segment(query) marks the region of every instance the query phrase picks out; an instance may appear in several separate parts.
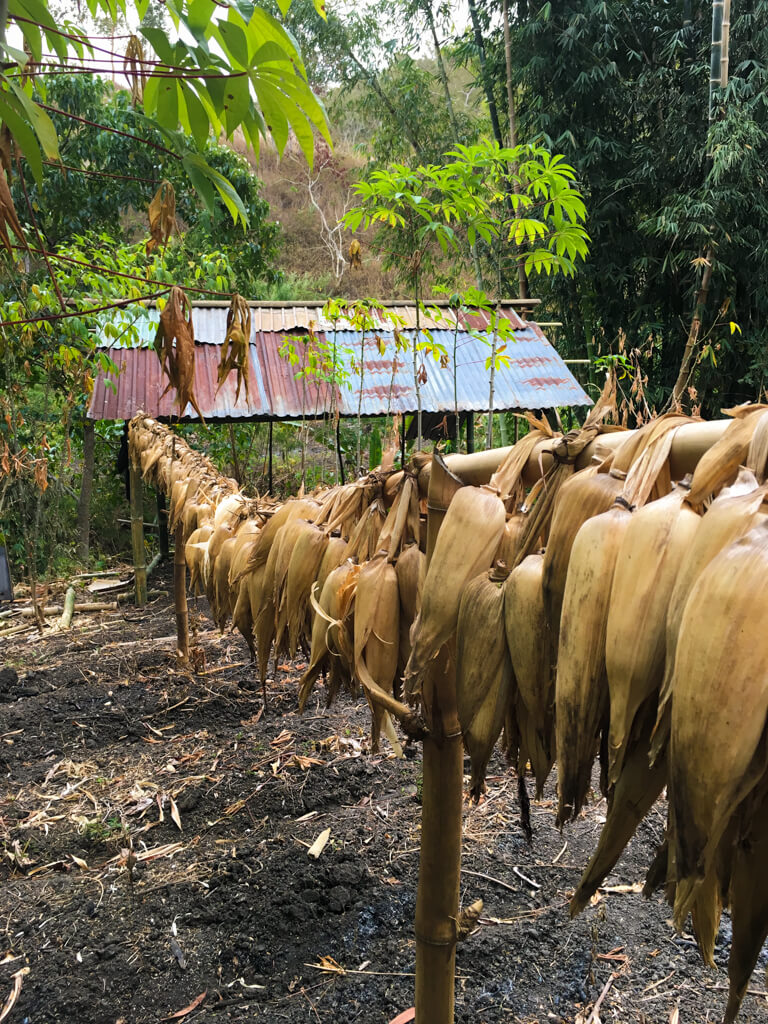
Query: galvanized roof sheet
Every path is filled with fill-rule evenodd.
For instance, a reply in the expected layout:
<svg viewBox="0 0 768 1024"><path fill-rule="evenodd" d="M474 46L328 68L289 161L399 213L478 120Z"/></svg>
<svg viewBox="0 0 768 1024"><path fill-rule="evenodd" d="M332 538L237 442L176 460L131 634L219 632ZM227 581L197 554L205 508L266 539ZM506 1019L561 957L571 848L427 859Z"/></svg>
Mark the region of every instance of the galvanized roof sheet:
<svg viewBox="0 0 768 1024"><path fill-rule="evenodd" d="M236 374L232 372L217 393L217 373L226 320L226 307L198 305L192 310L196 341L195 394L205 419L293 419L319 416L331 409L331 385L298 376L295 367L279 354L282 343L302 326L294 322L303 310L308 331L311 320L321 340L330 336L310 314L321 311L320 307L255 307L252 311L249 394L235 401ZM495 372L494 409L532 409L593 404L535 322L523 321L512 308L503 310L515 330L515 341L506 347L509 364ZM88 413L91 419L129 419L140 409L157 418L178 416L173 389L163 396L167 381L160 373L160 365L152 346L155 317L150 315L136 347L124 348L104 344L119 369L117 376L100 373L96 380ZM411 351L396 352L392 334L380 332L383 355L376 337L366 337L361 409L362 415L415 412L417 407ZM456 336L455 369L459 412L482 411L488 408L489 382L486 367L491 345L463 329ZM420 390L423 412L451 412L454 406L454 330L431 329L432 339L448 353L447 366L421 351L418 359L427 377ZM356 415L360 398L359 370L352 372L353 359L358 367L362 335L359 331L337 330L336 344L349 371L349 388L340 389L336 406L343 415ZM482 329L488 325L485 315L459 318L462 325ZM397 308L415 320L413 306ZM193 409L188 406L183 418L196 419ZM276 329L263 329L265 322L282 325Z"/></svg>

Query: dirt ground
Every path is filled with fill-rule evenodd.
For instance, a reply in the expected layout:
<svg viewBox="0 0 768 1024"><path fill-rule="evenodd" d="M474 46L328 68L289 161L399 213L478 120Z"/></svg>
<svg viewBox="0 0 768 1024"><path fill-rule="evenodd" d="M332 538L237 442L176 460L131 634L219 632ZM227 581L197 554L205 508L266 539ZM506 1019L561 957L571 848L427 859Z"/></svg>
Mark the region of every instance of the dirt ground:
<svg viewBox="0 0 768 1024"><path fill-rule="evenodd" d="M345 698L328 712L320 688L303 718L295 712L298 664L277 666L265 711L239 634L218 635L201 605L194 613L196 673L176 668L173 613L167 594L141 608L76 618L71 632L40 639L32 631L0 640L1 888L0 1002L22 985L7 1020L21 1024L142 1024L167 1020L385 1024L413 1004L414 943L412 933L419 846L420 752L402 761L367 753L365 704ZM481 928L458 948L457 1019L466 1024L586 1022L599 996L601 1019L666 1024L677 1006L681 1024L719 1020L724 1006L729 923L723 919L714 972L702 966L690 935L676 936L662 897L646 902L637 890L664 824L663 805L654 809L595 904L573 923L567 916L567 900L597 840L605 805L599 801L562 834L554 827L554 780L542 801L532 804L533 846L527 845L519 824L515 780L499 758L491 766L487 800L465 810L462 903L485 900ZM768 1022L763 976L765 952L742 1011L741 1021ZM307 849L326 828L331 838L316 861Z"/></svg>

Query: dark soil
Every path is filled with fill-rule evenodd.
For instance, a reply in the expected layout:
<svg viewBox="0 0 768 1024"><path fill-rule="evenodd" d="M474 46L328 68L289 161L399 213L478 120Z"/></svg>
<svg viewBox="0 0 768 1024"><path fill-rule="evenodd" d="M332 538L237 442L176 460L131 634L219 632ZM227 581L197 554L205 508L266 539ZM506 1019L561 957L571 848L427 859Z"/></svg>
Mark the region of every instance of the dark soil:
<svg viewBox="0 0 768 1024"><path fill-rule="evenodd" d="M346 699L326 712L321 687L304 717L295 712L297 665L279 666L269 685L266 714L241 638L216 633L199 607L193 653L197 674L175 667L174 618L167 596L145 608L77 618L71 632L39 639L33 631L0 642L0 763L4 773L0 825L2 857L0 1002L11 992L16 971L29 968L8 1021L30 1024L142 1024L164 1020L386 1023L413 1004L413 917L418 866L420 753L400 761L367 753L366 705ZM636 891L663 830L664 806L655 807L592 907L571 923L566 903L597 840L606 805L598 801L562 835L554 826L552 781L542 802L532 803L533 845L529 847L518 822L517 782L498 758L492 764L487 799L477 807L466 806L462 902L486 901L480 928L458 948L457 1020L463 1022L582 1022L613 975L599 1013L603 1020L666 1022L677 1005L681 1023L718 1021L724 1007L729 923L724 918L714 973L703 966L690 936L676 936L661 896L648 902ZM740 1020L768 1023L761 964ZM318 860L308 858L307 848L327 828L331 836Z"/></svg>

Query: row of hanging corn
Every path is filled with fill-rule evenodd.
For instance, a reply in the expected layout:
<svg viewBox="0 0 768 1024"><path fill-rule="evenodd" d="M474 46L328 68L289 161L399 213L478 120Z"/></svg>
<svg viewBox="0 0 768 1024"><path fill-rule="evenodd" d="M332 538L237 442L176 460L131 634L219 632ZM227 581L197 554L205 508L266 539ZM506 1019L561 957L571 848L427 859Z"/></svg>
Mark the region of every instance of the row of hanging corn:
<svg viewBox="0 0 768 1024"><path fill-rule="evenodd" d="M269 657L309 652L298 700L303 708L321 671L326 674L329 701L343 688L362 686L372 710L374 748L383 732L399 752L390 710L413 736L425 727L419 715L422 680L440 651L455 659L459 718L471 763L471 792L479 797L492 751L499 739L521 774L530 769L540 793L557 758L559 825L577 817L590 792L595 761L609 806L600 841L570 903L573 915L583 909L616 863L641 820L667 786L668 820L665 839L649 869L645 891L664 886L679 929L690 915L702 957L711 965L722 907L730 906L733 929L727 1023L735 1019L768 930L768 889L760 880L768 849L768 589L764 586L768 567L768 408L741 406L719 441L701 459L691 480L672 481L669 458L676 430L691 420L678 414L664 415L636 431L589 468L576 471L577 456L599 435L612 403L608 397L596 406L582 429L560 437L531 416L529 434L514 447L486 487L456 486L425 574L423 506L419 496L420 455L404 473L384 469L352 483L278 505L247 500L206 461L158 424L139 416L132 423L131 448L146 477L171 494L171 525L182 522L192 586L203 586L220 628L231 618L257 656L263 684ZM529 492L523 485L523 470L543 439L553 449L553 465Z"/></svg>

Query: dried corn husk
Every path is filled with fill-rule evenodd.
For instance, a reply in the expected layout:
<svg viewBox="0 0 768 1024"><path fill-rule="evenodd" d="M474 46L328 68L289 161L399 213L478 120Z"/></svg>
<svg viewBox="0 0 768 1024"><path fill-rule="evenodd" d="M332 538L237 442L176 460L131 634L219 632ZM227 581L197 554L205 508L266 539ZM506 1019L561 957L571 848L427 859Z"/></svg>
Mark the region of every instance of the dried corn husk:
<svg viewBox="0 0 768 1024"><path fill-rule="evenodd" d="M453 498L441 526L424 583L421 610L412 630L412 649L405 674L405 692L409 701L416 702L420 696L422 682L429 663L455 631L462 592L467 582L489 568L504 528L505 510L502 501L487 488L464 487L460 489Z"/></svg>
<svg viewBox="0 0 768 1024"><path fill-rule="evenodd" d="M667 769L666 760L663 756L652 768L649 764L647 754L649 739L655 716L654 704L649 701L636 721L627 756L623 762L610 798L607 815L596 850L584 872L570 904L571 917L583 910L616 863L640 822L650 809L666 783Z"/></svg>
<svg viewBox="0 0 768 1024"><path fill-rule="evenodd" d="M235 293L232 298L226 321L226 332L217 373L217 385L216 394L232 370L237 369L237 382L235 400L235 406L239 399L241 385L244 385L244 395L247 403L249 395L249 354L251 331L251 317L250 308L242 296Z"/></svg>
<svg viewBox="0 0 768 1024"><path fill-rule="evenodd" d="M418 487L415 479L410 473L403 477L400 489L387 515L386 520L377 539L376 551L387 551L391 563L396 561L402 548L418 540L419 532L419 508Z"/></svg>
<svg viewBox="0 0 768 1024"><path fill-rule="evenodd" d="M239 631L247 643L252 659L255 660L255 646L253 632L253 619L251 611L250 597L247 577L243 577L232 591L236 595L232 612L233 627Z"/></svg>
<svg viewBox="0 0 768 1024"><path fill-rule="evenodd" d="M736 479L740 467L746 460L752 438L766 410L764 405L750 405L727 411L735 417L717 442L703 454L696 467L691 484L688 502L695 510L700 511L707 500Z"/></svg>
<svg viewBox="0 0 768 1024"><path fill-rule="evenodd" d="M746 467L753 472L757 479L758 483L762 484L768 476L768 412L763 412L757 421L749 446L746 459Z"/></svg>
<svg viewBox="0 0 768 1024"><path fill-rule="evenodd" d="M612 584L606 634L606 663L610 700L609 782L617 780L635 715L643 702L658 690L663 679L666 643L666 619L669 602L680 565L695 535L700 519L684 501L685 490L678 488L671 494L647 505L632 514L619 550Z"/></svg>
<svg viewBox="0 0 768 1024"><path fill-rule="evenodd" d="M749 794L764 773L766 756L761 744L768 706L768 629L768 590L764 584L768 567L768 526L764 522L720 552L700 574L683 611L672 683L673 698L670 749L670 817L674 822L674 860L677 881L674 912L676 924L681 927L701 885L711 869L717 847L739 803Z"/></svg>
<svg viewBox="0 0 768 1024"><path fill-rule="evenodd" d="M545 782L554 761L554 688L550 670L549 645L542 587L543 567L543 554L530 554L510 574L505 587L505 633L518 693L526 713L526 747L536 778L537 793L541 794Z"/></svg>
<svg viewBox="0 0 768 1024"><path fill-rule="evenodd" d="M396 571L383 552L360 567L355 598L354 623L354 673L364 690L372 710L372 750L378 750L381 730L385 729L396 753L401 754L401 749L392 729L387 729L388 714L377 700L377 689L392 695L398 660L400 601Z"/></svg>
<svg viewBox="0 0 768 1024"><path fill-rule="evenodd" d="M500 573L492 570L490 574L486 572L469 581L463 591L458 618L456 638L456 683L457 709L465 746L470 756L471 768L470 794L477 800L485 790L485 774L493 748L502 731L506 711L512 697L512 671L504 628L504 605L506 572Z"/></svg>
<svg viewBox="0 0 768 1024"><path fill-rule="evenodd" d="M273 588L273 598L276 612L275 651L277 656L287 653L289 648L288 625L287 582L288 574L294 550L301 537L309 533L318 534L318 528L306 520L295 518L283 527L277 539L278 550L274 573ZM320 565L318 560L315 570Z"/></svg>
<svg viewBox="0 0 768 1024"><path fill-rule="evenodd" d="M352 577L356 580L359 568L350 561L346 561L328 574L320 592L316 583L310 598L315 612L313 621L309 664L299 683L299 710L303 712L316 680L321 671L329 667L334 678L333 688L329 685L328 704L333 700L342 680L350 678L350 668L342 652L348 649L348 644L339 644L339 631L346 628L344 621L350 607L353 589L348 586Z"/></svg>
<svg viewBox="0 0 768 1024"><path fill-rule="evenodd" d="M322 594L325 581L330 573L344 562L347 543L341 537L329 537L321 563L316 576L317 590L318 594Z"/></svg>
<svg viewBox="0 0 768 1024"><path fill-rule="evenodd" d="M577 473L562 485L555 503L547 546L544 554L542 583L549 630L552 662L556 662L562 603L571 551L575 538L581 527L587 520L608 510L622 491L626 476L616 471L598 472L593 466Z"/></svg>
<svg viewBox="0 0 768 1024"><path fill-rule="evenodd" d="M723 489L714 501L700 523L692 542L681 563L667 609L666 633L665 671L660 696L657 725L650 754L654 759L668 739L669 725L669 703L672 696L671 687L679 633L684 609L694 584L703 570L721 550L746 533L754 526L766 496L766 487L757 488L755 479L749 471L744 471L733 487ZM753 488L745 493L735 494L745 483Z"/></svg>
<svg viewBox="0 0 768 1024"><path fill-rule="evenodd" d="M546 418L538 418L527 412L524 417L529 422L530 431L514 445L490 479L489 486L496 491L509 509L514 509L525 499L525 490L522 478L528 463L536 447L541 441L554 439L556 436Z"/></svg>
<svg viewBox="0 0 768 1024"><path fill-rule="evenodd" d="M426 568L426 557L415 542L402 549L395 565L400 598L400 648L399 653L400 661L398 670L401 675L404 671L411 651L410 631L420 611Z"/></svg>
<svg viewBox="0 0 768 1024"><path fill-rule="evenodd" d="M612 583L616 561L631 515L624 505L616 505L609 510L584 522L576 535L571 552L561 613L556 681L556 743L558 763L558 826L578 816L590 789L592 768L608 709L608 685L605 662L605 638Z"/></svg>
<svg viewBox="0 0 768 1024"><path fill-rule="evenodd" d="M345 552L345 558L351 558L361 563L370 560L378 551L378 539L385 521L386 515L383 504L380 500L376 499L362 512L360 519L352 531Z"/></svg>
<svg viewBox="0 0 768 1024"><path fill-rule="evenodd" d="M261 530L260 542L253 552L246 568L249 571L267 563L273 545L283 526L292 520L298 518L307 520L313 518L318 508L317 503L310 499L294 499L280 506L268 520Z"/></svg>
<svg viewBox="0 0 768 1024"><path fill-rule="evenodd" d="M309 598L312 585L316 579L329 539L321 529L307 522L307 529L300 534L291 554L284 592L278 614L278 635L280 631L280 620L284 615L288 628L288 650L291 657L295 657L300 640L303 644L309 639L311 624L309 613Z"/></svg>
<svg viewBox="0 0 768 1024"><path fill-rule="evenodd" d="M205 525L192 532L185 545L185 561L190 574L189 581L189 588L196 597L204 590L204 563L210 537L214 531L211 525Z"/></svg>
<svg viewBox="0 0 768 1024"><path fill-rule="evenodd" d="M730 896L732 927L732 941L728 968L730 988L723 1024L731 1024L736 1018L753 972L768 934L768 886L765 881L765 867L768 862L768 797L764 780L756 797L750 800L742 813L741 833L733 851L733 859L730 868Z"/></svg>
<svg viewBox="0 0 768 1024"><path fill-rule="evenodd" d="M201 422L205 422L194 394L195 356L194 327L192 323L191 306L185 293L179 287L172 287L166 304L160 315L160 320L155 341L155 348L161 361L161 369L167 376L169 381L163 395L173 387L176 391L179 416L183 415L187 405L191 403Z"/></svg>
<svg viewBox="0 0 768 1024"><path fill-rule="evenodd" d="M494 562L501 562L509 568L513 567L517 562L517 557L520 547L521 540L524 534L526 525L526 516L524 512L518 511L507 518L502 536L497 550L494 557Z"/></svg>

